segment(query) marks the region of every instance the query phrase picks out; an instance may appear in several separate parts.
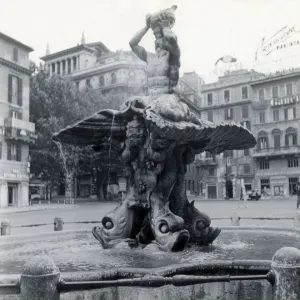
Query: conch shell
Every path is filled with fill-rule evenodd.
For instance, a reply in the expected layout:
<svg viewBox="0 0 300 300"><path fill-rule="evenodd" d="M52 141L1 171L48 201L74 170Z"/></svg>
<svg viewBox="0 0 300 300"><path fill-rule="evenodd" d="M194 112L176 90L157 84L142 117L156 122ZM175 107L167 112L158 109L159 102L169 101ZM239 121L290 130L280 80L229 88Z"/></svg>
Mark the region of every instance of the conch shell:
<svg viewBox="0 0 300 300"><path fill-rule="evenodd" d="M167 9L159 11L160 12L155 13L150 16L150 25L152 29L159 27L160 23L165 20L169 21L170 28L172 28L174 26L175 22L175 11L177 8L176 4L175 6L174 4L173 6Z"/></svg>

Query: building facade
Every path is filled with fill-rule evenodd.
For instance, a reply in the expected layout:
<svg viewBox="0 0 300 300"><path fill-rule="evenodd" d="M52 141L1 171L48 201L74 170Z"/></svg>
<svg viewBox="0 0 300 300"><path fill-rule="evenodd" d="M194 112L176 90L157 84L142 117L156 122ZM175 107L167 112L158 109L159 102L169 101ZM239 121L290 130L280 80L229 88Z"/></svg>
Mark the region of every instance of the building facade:
<svg viewBox="0 0 300 300"><path fill-rule="evenodd" d="M201 101L201 92L204 81L197 73L193 72L187 72L180 78L177 87L177 91L180 95L182 101L186 103L189 106L190 110L200 118L201 117L200 113ZM203 174L198 166L197 161L197 160L187 166L185 177L185 187L188 195L192 195L199 196L202 188L201 185L203 177Z"/></svg>
<svg viewBox="0 0 300 300"><path fill-rule="evenodd" d="M295 195L295 187L300 177L300 146L299 142L300 120L300 70L296 70L289 73L282 74L278 73L261 79L252 83L253 99L252 105L254 113L253 124L252 130L257 138L257 145L253 150L254 164L256 177L255 182L255 187L266 197L276 198L283 197L289 197Z"/></svg>
<svg viewBox="0 0 300 300"><path fill-rule="evenodd" d="M35 140L35 124L29 121L29 79L30 75L29 66L29 54L33 49L10 37L0 32L0 132L0 207L15 206L23 206L28 205L29 201L29 144Z"/></svg>
<svg viewBox="0 0 300 300"><path fill-rule="evenodd" d="M223 76L219 78L217 82L202 85L202 96L201 117L216 124L224 122L233 122L239 124L252 131L253 110L251 105L252 101L252 95L251 82L259 78L263 75L254 71L240 70L228 72ZM206 199L236 199L240 197L241 193L241 182L243 181L247 190L253 190L255 183L255 169L253 165L252 149L226 151L225 152L215 156L210 153L203 153L197 156L196 165L202 170L199 172L203 174L203 179L201 183L201 194Z"/></svg>
<svg viewBox="0 0 300 300"><path fill-rule="evenodd" d="M229 72L214 83L202 86L202 101L201 114L203 119L219 124L224 121L228 122L232 121L245 127L253 133L257 140L257 146L251 149L228 151L215 156L209 153L203 153L197 156L196 164L200 167L203 179L200 185L203 197L210 199L239 199L241 195L241 184L244 183L246 191L257 190L261 193L263 197L282 198L293 196L295 192L295 186L299 180L300 176L299 160L300 156L299 136L300 120L300 70L277 72L268 76L254 71L239 70L233 72Z"/></svg>

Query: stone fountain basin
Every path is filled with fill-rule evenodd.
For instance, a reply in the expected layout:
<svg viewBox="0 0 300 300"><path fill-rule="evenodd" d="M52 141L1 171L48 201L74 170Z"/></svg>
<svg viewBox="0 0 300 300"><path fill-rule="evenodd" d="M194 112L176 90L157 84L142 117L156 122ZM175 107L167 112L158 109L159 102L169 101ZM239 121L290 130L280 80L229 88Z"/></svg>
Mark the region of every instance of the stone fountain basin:
<svg viewBox="0 0 300 300"><path fill-rule="evenodd" d="M172 253L166 253L161 251L130 249L111 249L105 250L101 249L99 242L94 239L90 230L53 232L32 235L4 236L0 237L0 274L21 274L24 265L28 259L35 255L41 254L45 254L53 258L61 272L73 272L104 271L116 268L136 268L148 270L150 269L168 267L191 264L191 265L206 264L210 264L215 261L264 260L271 260L275 252L282 247L286 246L295 247L300 249L300 231L296 229L285 229L261 227L225 227L213 245L208 247L193 246L182 252Z"/></svg>

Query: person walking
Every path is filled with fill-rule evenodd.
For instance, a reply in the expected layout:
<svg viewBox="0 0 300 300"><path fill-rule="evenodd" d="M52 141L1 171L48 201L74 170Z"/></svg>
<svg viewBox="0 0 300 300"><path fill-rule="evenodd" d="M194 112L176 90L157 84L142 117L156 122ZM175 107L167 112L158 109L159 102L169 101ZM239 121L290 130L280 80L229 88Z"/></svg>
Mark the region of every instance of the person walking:
<svg viewBox="0 0 300 300"><path fill-rule="evenodd" d="M300 199L300 182L298 182L296 188L297 202L297 208L299 211Z"/></svg>

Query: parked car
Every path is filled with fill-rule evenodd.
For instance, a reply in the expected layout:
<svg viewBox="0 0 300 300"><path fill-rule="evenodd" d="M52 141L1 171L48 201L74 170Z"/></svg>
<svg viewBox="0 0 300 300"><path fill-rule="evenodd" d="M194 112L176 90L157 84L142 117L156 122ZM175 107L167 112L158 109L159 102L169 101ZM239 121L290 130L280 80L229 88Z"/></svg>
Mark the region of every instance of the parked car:
<svg viewBox="0 0 300 300"><path fill-rule="evenodd" d="M251 201L251 200L256 201L260 200L261 196L257 190L254 190L248 193L248 200Z"/></svg>
<svg viewBox="0 0 300 300"><path fill-rule="evenodd" d="M31 195L30 193L30 203L36 202L39 203L42 201L40 200L44 200L43 199L40 194L36 193L32 193Z"/></svg>

